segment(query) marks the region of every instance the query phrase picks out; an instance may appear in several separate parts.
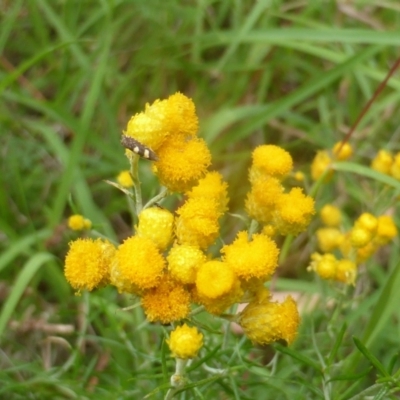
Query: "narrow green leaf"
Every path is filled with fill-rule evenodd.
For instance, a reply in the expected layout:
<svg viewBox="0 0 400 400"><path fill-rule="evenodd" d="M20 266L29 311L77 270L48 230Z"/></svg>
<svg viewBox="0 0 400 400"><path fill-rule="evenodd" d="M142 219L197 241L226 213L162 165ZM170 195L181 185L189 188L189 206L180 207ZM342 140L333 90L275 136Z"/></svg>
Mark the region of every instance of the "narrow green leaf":
<svg viewBox="0 0 400 400"><path fill-rule="evenodd" d="M353 337L353 340L355 344L360 351L370 362L381 374L382 376L390 378L390 374L386 371L384 367L380 362L357 337Z"/></svg>
<svg viewBox="0 0 400 400"><path fill-rule="evenodd" d="M350 374L335 376L335 377L328 380L326 381L328 382L339 381L343 381L360 380L360 379L365 377L370 373L373 368L372 366L362 372L357 374Z"/></svg>
<svg viewBox="0 0 400 400"><path fill-rule="evenodd" d="M0 339L9 320L16 307L18 302L30 281L37 272L45 263L54 258L54 256L48 253L38 253L31 258L24 266L17 278L14 284L11 292L9 296L5 302L1 311L0 318Z"/></svg>
<svg viewBox="0 0 400 400"><path fill-rule="evenodd" d="M374 307L368 323L365 329L365 332L362 341L366 346L370 346L378 336L387 326L390 317L398 307L398 294L400 291L400 262L390 274L388 277L385 285L380 292L379 297Z"/></svg>
<svg viewBox="0 0 400 400"><path fill-rule="evenodd" d="M29 248L33 245L39 242L50 236L51 230L47 229L43 229L45 230L38 231L26 236L15 242L9 245L7 249L0 255L0 272L4 269L18 256L29 251Z"/></svg>
<svg viewBox="0 0 400 400"><path fill-rule="evenodd" d="M336 338L336 340L330 353L327 361L327 365L330 366L333 362L336 357L338 351L342 342L343 338L347 328L347 324L345 323L344 323L338 334Z"/></svg>
<svg viewBox="0 0 400 400"><path fill-rule="evenodd" d="M399 192L400 192L400 181L392 177L376 171L371 168L357 163L347 162L333 162L333 168L338 171L349 172L369 178L387 185L391 186Z"/></svg>
<svg viewBox="0 0 400 400"><path fill-rule="evenodd" d="M15 81L27 70L31 67L39 62L40 60L53 53L57 50L61 48L65 47L71 44L71 42L63 42L63 43L50 47L36 54L29 59L25 61L21 64L13 71L5 76L0 82L0 96L5 89L5 88Z"/></svg>
<svg viewBox="0 0 400 400"><path fill-rule="evenodd" d="M313 360L309 358L298 352L292 350L288 347L286 347L278 343L275 343L273 347L280 352L288 355L306 365L314 369L317 373L322 373L321 368L321 366Z"/></svg>

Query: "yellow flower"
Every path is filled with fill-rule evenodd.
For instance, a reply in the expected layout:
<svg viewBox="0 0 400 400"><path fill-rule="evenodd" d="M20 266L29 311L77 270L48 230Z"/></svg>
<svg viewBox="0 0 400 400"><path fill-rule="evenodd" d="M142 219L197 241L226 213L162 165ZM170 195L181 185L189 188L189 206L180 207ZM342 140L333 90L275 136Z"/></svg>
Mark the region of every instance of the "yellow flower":
<svg viewBox="0 0 400 400"><path fill-rule="evenodd" d="M305 178L305 174L301 171L296 171L293 176L296 181L300 182L304 182Z"/></svg>
<svg viewBox="0 0 400 400"><path fill-rule="evenodd" d="M252 154L253 160L249 176L252 183L262 177L270 176L281 180L292 170L293 162L291 155L286 151L280 147L273 145L262 145L255 148Z"/></svg>
<svg viewBox="0 0 400 400"><path fill-rule="evenodd" d="M205 255L200 249L199 247L188 245L174 245L169 252L167 257L168 265L168 270L173 278L184 284L191 284L195 283L197 272L199 268L207 259Z"/></svg>
<svg viewBox="0 0 400 400"><path fill-rule="evenodd" d="M137 236L132 236L124 241L118 248L115 257L111 279L111 283L119 289L132 287L129 291L139 292L144 289L152 288L158 284L162 275L165 265L165 261L154 242L149 238Z"/></svg>
<svg viewBox="0 0 400 400"><path fill-rule="evenodd" d="M380 150L372 161L371 164L371 168L382 173L386 174L390 174L390 172L393 162L393 157L391 153L385 150Z"/></svg>
<svg viewBox="0 0 400 400"><path fill-rule="evenodd" d="M236 277L231 267L226 263L219 261L208 261L200 266L196 278L196 287L199 294L210 299L215 299L228 293L233 287L235 283Z"/></svg>
<svg viewBox="0 0 400 400"><path fill-rule="evenodd" d="M296 302L289 295L283 303L272 302L267 296L263 301L254 301L248 304L244 310L239 315L238 322L242 327L246 335L253 343L266 345L279 340L284 340L287 344L291 344L296 337L300 320L299 314L297 308Z"/></svg>
<svg viewBox="0 0 400 400"><path fill-rule="evenodd" d="M318 241L318 245L321 251L326 252L330 252L339 247L339 246L343 239L343 234L336 228L321 228L316 231L317 241Z"/></svg>
<svg viewBox="0 0 400 400"><path fill-rule="evenodd" d="M167 343L174 357L182 359L190 359L196 357L198 352L203 345L203 335L198 331L196 327L189 327L186 323L182 325L177 327L171 332L170 337L167 341Z"/></svg>
<svg viewBox="0 0 400 400"><path fill-rule="evenodd" d="M311 256L311 263L307 270L312 270L316 272L322 279L326 279L328 280L335 279L337 271L337 265L338 261L333 254L329 253L322 255L318 253L313 253Z"/></svg>
<svg viewBox="0 0 400 400"><path fill-rule="evenodd" d="M398 235L398 231L396 226L392 218L388 215L383 215L378 218L378 225L375 240L379 245L384 245L394 238Z"/></svg>
<svg viewBox="0 0 400 400"><path fill-rule="evenodd" d="M196 136L198 129L198 120L193 101L180 93L176 93L165 100L156 100L152 105L146 104L145 112L134 115L128 123L125 135L133 137L141 143L156 151L170 135L185 137L190 136Z"/></svg>
<svg viewBox="0 0 400 400"><path fill-rule="evenodd" d="M175 212L179 215L176 221L176 236L180 244L186 244L201 247L199 248L205 249L213 243L218 236L219 232L219 226L218 219L221 215L221 213L217 202L210 198L190 198Z"/></svg>
<svg viewBox="0 0 400 400"><path fill-rule="evenodd" d="M279 250L273 240L262 234L254 234L251 241L248 241L248 236L247 232L243 231L238 233L236 240L231 244L223 247L220 253L224 254L223 261L225 261L240 279L247 280L254 278L258 278L264 280L268 280L274 273L278 263Z"/></svg>
<svg viewBox="0 0 400 400"><path fill-rule="evenodd" d="M327 151L318 151L312 162L311 167L311 175L313 180L315 181L319 179L328 169L330 169L330 165L332 161ZM331 178L333 174L333 170L330 170L330 172L326 175L325 179L327 180Z"/></svg>
<svg viewBox="0 0 400 400"><path fill-rule="evenodd" d="M273 212L282 194L284 189L279 180L275 178L270 178L261 178L253 181L251 189L246 198L245 207L247 213L253 218L262 223L267 223L271 221Z"/></svg>
<svg viewBox="0 0 400 400"><path fill-rule="evenodd" d="M343 259L338 261L336 265L336 269L335 280L349 285L355 285L355 281L357 276L357 268L356 264L352 261L348 259Z"/></svg>
<svg viewBox="0 0 400 400"><path fill-rule="evenodd" d="M371 233L372 237L376 233L378 225L378 218L373 215L369 213L362 213L355 222L354 225L355 227L364 229Z"/></svg>
<svg viewBox="0 0 400 400"><path fill-rule="evenodd" d="M286 235L290 234L294 235L298 234L306 229L310 222L313 214L315 214L314 201L311 197L304 195L301 188L294 188L287 194L280 196L276 212L274 216L277 229L282 235Z"/></svg>
<svg viewBox="0 0 400 400"><path fill-rule="evenodd" d="M66 256L64 272L66 278L73 288L79 291L83 289L92 290L97 287L106 285L109 280L109 271L111 260L115 252L114 246L108 241L99 239L95 240L89 239L77 239L69 244L70 248Z"/></svg>
<svg viewBox="0 0 400 400"><path fill-rule="evenodd" d="M164 274L159 284L154 288L146 290L142 296L141 303L147 318L151 322L160 322L163 324L168 324L172 322L180 320L187 317L190 311L190 294L182 285L171 278L168 274Z"/></svg>
<svg viewBox="0 0 400 400"><path fill-rule="evenodd" d="M158 119L151 117L145 113L141 112L142 113L135 114L130 120L127 125L127 129L123 134L127 136L135 139L144 145L150 148L154 151L156 151L170 134L171 132L167 131L164 126L162 118Z"/></svg>
<svg viewBox="0 0 400 400"><path fill-rule="evenodd" d="M365 246L372 240L373 236L370 231L367 230L363 228L354 227L351 231L350 234L350 241L352 246L356 248L360 248Z"/></svg>
<svg viewBox="0 0 400 400"><path fill-rule="evenodd" d="M335 144L332 151L337 160L342 161L349 159L352 156L353 150L350 144L347 142L342 145L342 141L340 141ZM339 151L340 148L340 153Z"/></svg>
<svg viewBox="0 0 400 400"><path fill-rule="evenodd" d="M175 135L179 135L183 137L194 136L198 134L198 118L196 114L195 106L192 100L181 93L178 92L161 101L157 101L151 105L146 105L145 113L150 117L157 119L162 120L164 129L165 131Z"/></svg>
<svg viewBox="0 0 400 400"><path fill-rule="evenodd" d="M238 279L235 279L233 285L230 290L226 293L218 297L214 298L210 298L200 294L195 285L191 291L193 302L203 305L207 311L211 314L216 315L221 315L225 310L233 305L233 304L241 302L244 292Z"/></svg>
<svg viewBox="0 0 400 400"><path fill-rule="evenodd" d="M125 171L121 171L117 177L117 181L122 187L126 188L130 188L134 186L134 184L130 173L129 170L123 170Z"/></svg>
<svg viewBox="0 0 400 400"><path fill-rule="evenodd" d="M139 221L136 232L137 236L150 238L155 243L160 251L164 251L168 247L171 242L173 237L174 217L170 211L157 207L152 207L143 210L139 215Z"/></svg>
<svg viewBox="0 0 400 400"><path fill-rule="evenodd" d="M276 228L272 225L267 225L263 226L261 233L267 236L272 237L276 235Z"/></svg>
<svg viewBox="0 0 400 400"><path fill-rule="evenodd" d="M81 215L77 214L70 216L68 220L68 227L73 230L77 231L87 229L87 230L91 228L92 224L90 220L85 218Z"/></svg>
<svg viewBox="0 0 400 400"><path fill-rule="evenodd" d="M314 252L311 256L311 263L307 270L312 270L316 272L322 279L333 280L344 283L350 285L354 285L357 274L357 267L355 263L349 259L345 259L337 260L333 254L329 253L322 255Z"/></svg>
<svg viewBox="0 0 400 400"><path fill-rule="evenodd" d="M204 176L208 167L211 163L211 155L205 141L197 137L187 139L178 135L171 135L158 150L157 154L159 158L158 162L154 163L153 169L162 184L172 191L177 192L183 192L187 191L196 184L198 180Z"/></svg>
<svg viewBox="0 0 400 400"><path fill-rule="evenodd" d="M330 204L327 204L323 206L323 207L320 211L320 216L322 221L326 226L331 227L336 227L340 226L341 222L341 212L339 208L335 206Z"/></svg>
<svg viewBox="0 0 400 400"><path fill-rule="evenodd" d="M226 182L223 182L223 178L221 174L217 172L208 172L205 177L199 180L196 186L193 187L190 191L186 193L189 199L199 197L208 197L216 200L219 205L220 212L225 212L227 209L227 205L229 200L227 192L227 188L228 186Z"/></svg>

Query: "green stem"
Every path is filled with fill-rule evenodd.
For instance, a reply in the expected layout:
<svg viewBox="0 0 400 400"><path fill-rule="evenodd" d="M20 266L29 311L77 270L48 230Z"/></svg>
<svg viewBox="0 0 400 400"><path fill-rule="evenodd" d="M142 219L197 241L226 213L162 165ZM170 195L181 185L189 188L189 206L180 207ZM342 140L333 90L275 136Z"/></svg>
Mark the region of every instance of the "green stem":
<svg viewBox="0 0 400 400"><path fill-rule="evenodd" d="M163 187L160 193L147 202L143 208L144 209L148 208L164 199L169 193L168 189L165 187Z"/></svg>
<svg viewBox="0 0 400 400"><path fill-rule="evenodd" d="M282 246L281 249L279 259L279 265L280 265L285 261L287 256L289 252L290 247L294 239L294 237L293 235L290 235L286 236Z"/></svg>
<svg viewBox="0 0 400 400"><path fill-rule="evenodd" d="M138 162L140 157L133 153L132 154L129 159L131 168L131 173L134 185L135 199L135 211L136 215L134 219L139 215L143 207L142 202L141 183L139 179L139 164Z"/></svg>

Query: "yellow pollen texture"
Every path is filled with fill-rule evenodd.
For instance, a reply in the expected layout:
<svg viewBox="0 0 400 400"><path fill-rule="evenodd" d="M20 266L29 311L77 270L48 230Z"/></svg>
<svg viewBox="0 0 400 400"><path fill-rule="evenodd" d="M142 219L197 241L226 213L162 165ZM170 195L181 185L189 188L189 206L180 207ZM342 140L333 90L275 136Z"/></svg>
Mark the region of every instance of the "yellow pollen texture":
<svg viewBox="0 0 400 400"><path fill-rule="evenodd" d="M146 289L151 288L157 285L162 275L165 264L165 260L152 240L148 238L136 236L134 236L125 240L118 248L116 254L117 266L121 280L125 280L141 289Z"/></svg>
<svg viewBox="0 0 400 400"><path fill-rule="evenodd" d="M235 275L230 266L223 262L219 261L210 261L203 264L198 271L196 281L196 287L200 295L204 296L211 299L214 299L229 292L235 283Z"/></svg>

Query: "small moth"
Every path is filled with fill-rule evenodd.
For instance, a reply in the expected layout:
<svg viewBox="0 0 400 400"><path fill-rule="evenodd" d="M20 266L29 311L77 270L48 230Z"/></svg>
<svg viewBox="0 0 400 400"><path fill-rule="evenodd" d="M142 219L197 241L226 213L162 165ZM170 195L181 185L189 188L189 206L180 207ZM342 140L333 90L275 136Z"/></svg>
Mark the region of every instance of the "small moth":
<svg viewBox="0 0 400 400"><path fill-rule="evenodd" d="M123 135L122 134L121 143L125 148L126 148L132 151L142 157L146 159L154 161L158 161L158 157L154 152L154 151L144 145L135 139L129 136Z"/></svg>

